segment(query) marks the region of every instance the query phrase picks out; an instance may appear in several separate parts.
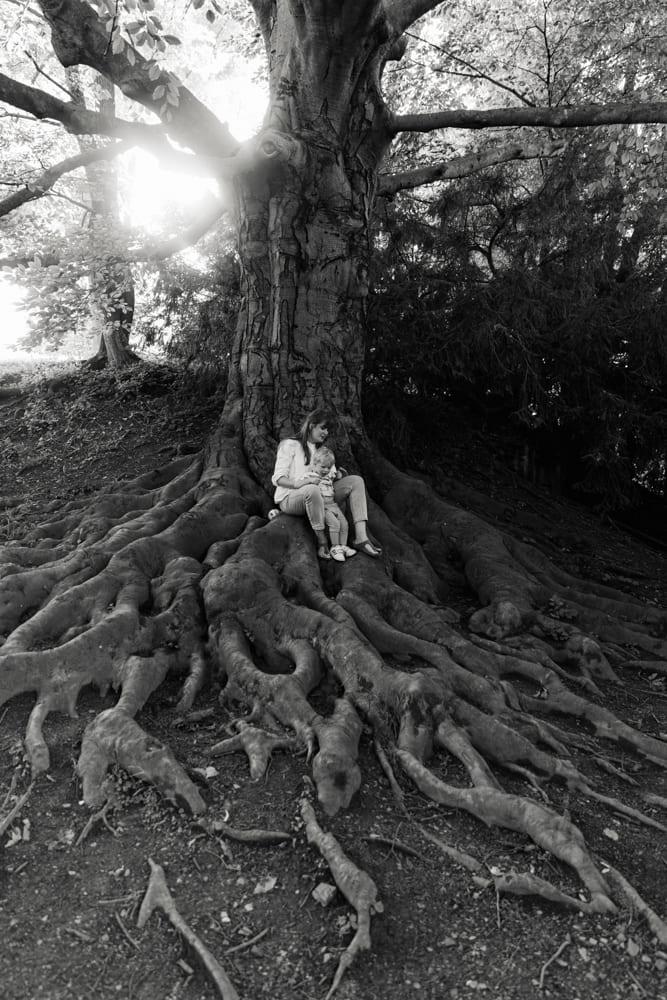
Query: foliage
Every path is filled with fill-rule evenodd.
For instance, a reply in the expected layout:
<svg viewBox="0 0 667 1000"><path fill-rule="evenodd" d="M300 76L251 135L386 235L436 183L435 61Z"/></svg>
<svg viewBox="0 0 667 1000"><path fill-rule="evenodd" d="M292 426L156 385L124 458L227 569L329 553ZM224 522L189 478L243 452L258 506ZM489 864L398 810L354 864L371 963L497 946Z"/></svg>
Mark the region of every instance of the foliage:
<svg viewBox="0 0 667 1000"><path fill-rule="evenodd" d="M543 438L550 448L577 456L566 477L618 504L629 500L635 476L663 488L664 348L659 334L664 312L660 272L665 226L664 127L642 125L581 132L557 163L495 168L463 183L443 185L380 207L368 343L368 388L431 405L437 399L455 400L484 421L490 413L508 420L508 436ZM648 100L665 85L665 12L651 4L639 19L630 0L573 5L565 0L501 0L490 12L484 0L464 0L455 6L440 5L408 32L408 51L401 63L389 63L383 80L389 105L398 113L455 105L569 106L575 101ZM57 349L69 331L87 326L92 275L116 255L150 246L187 225L188 211L177 197L191 184L174 184L166 191L159 226L142 226L132 194L134 160L120 157L123 224L99 229L92 253L85 228L90 199L83 170L64 176L51 193L3 219L7 250L34 254L13 276L29 291L33 344L44 340ZM247 61L255 78L263 67L260 36L248 4L237 2L222 7L213 0L164 6L149 0L95 0L107 28L111 51L147 61L157 112L167 124L179 103L177 80L221 106L224 80ZM137 292L136 333L205 377L223 379L231 343L238 279L227 232L220 227L194 250L161 263L139 262L132 267ZM61 96L65 82L41 20L7 9L1 25L12 73ZM72 137L21 116L6 114L3 174L9 187L37 177L44 164L77 148ZM452 129L398 134L386 167L397 171L426 160L445 160L480 147L476 133ZM147 109L119 95L119 110L134 121L152 121ZM496 146L517 134L512 129L496 129L487 141ZM31 42L32 76L21 46Z"/></svg>
<svg viewBox="0 0 667 1000"><path fill-rule="evenodd" d="M239 303L239 266L226 233L218 229L198 246L196 255L179 255L159 264L156 268L143 268L138 271L142 306L135 333L146 345L158 347L169 358L181 365L196 378L200 387L225 384Z"/></svg>
<svg viewBox="0 0 667 1000"><path fill-rule="evenodd" d="M152 185L145 184L146 163L128 150L117 158L121 219L96 220L94 237L89 228L92 198L84 168L65 173L44 196L30 201L2 217L2 268L23 293L30 332L23 346L39 346L57 352L70 336L91 338L98 331L95 316L96 275L129 253L139 259L133 270L138 305L136 329L138 343L168 339L172 351L178 336L191 337L200 321L198 301L212 299L218 281L212 240L191 268L192 295L174 295L190 268L183 260L174 260L174 275L169 275L170 262L149 260L162 241L188 226L207 190L201 184L163 170L157 158L151 163ZM224 12L216 2L171 5L165 12L151 2L97 3L108 17L112 49L134 51L149 59L154 76L164 69L172 78L207 91L218 102L225 100L229 77L244 67L258 73L258 40L251 28L252 14L244 3L230 4ZM0 114L3 142L0 170L0 197L26 185L37 185L45 168L80 151L73 135L5 109ZM0 16L0 37L6 54L5 67L18 79L66 99L69 83L53 51L45 23L31 14L6 8ZM149 121L150 115L116 91L118 111L136 121ZM95 95L95 74L83 67L80 71L85 95ZM165 103L178 99L162 84ZM227 349L207 345L211 358ZM147 196L155 203L151 215L142 202ZM230 243L226 234L220 251L223 258ZM177 318L176 302L185 308L183 317ZM203 261L208 261L209 275L202 276ZM179 354L187 355L189 348L185 344Z"/></svg>
<svg viewBox="0 0 667 1000"><path fill-rule="evenodd" d="M663 333L667 316L661 263L666 239L659 221L661 206L642 185L595 184L602 171L602 151L582 150L574 143L567 155L551 166L499 169L464 185L444 186L433 200L430 219L422 206L406 196L387 206L379 234L374 288L370 311L367 378L372 394L371 412L379 392L407 399L414 420L415 400L458 403L480 427L503 422L509 449L529 442L544 462L560 467L564 485L584 489L612 508L630 503L638 477L664 490L664 442L667 438L667 352ZM405 438L404 449L409 454L415 445Z"/></svg>

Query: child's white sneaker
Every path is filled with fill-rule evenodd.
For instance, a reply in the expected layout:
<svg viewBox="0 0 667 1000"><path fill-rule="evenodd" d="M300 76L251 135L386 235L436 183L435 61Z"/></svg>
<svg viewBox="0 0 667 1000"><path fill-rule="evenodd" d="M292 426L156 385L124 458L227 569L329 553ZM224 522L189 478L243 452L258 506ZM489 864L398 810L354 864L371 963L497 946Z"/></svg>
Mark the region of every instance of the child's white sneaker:
<svg viewBox="0 0 667 1000"><path fill-rule="evenodd" d="M330 555L333 560L341 562L345 562L345 556L344 547L340 545L335 545L330 548Z"/></svg>
<svg viewBox="0 0 667 1000"><path fill-rule="evenodd" d="M268 512L268 519L271 520L280 515L282 512L280 509L276 508L272 509Z"/></svg>
<svg viewBox="0 0 667 1000"><path fill-rule="evenodd" d="M341 548L346 558L351 558L357 554L357 550L350 547L346 545L342 545Z"/></svg>

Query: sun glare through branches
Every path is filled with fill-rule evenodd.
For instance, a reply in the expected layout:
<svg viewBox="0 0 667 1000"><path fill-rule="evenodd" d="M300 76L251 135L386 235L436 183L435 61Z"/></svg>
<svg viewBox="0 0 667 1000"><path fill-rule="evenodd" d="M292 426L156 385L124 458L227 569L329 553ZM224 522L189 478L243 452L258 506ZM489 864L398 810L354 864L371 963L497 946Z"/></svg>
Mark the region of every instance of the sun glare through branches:
<svg viewBox="0 0 667 1000"><path fill-rule="evenodd" d="M191 214L210 194L217 192L217 183L213 178L189 175L164 169L155 156L135 149L125 160L127 186L124 202L124 208L129 225L157 234L169 229L174 216ZM228 125L232 134L241 142L247 140L260 129L266 106L266 93L248 76L239 73L216 84L214 92L206 96L209 107L213 108Z"/></svg>

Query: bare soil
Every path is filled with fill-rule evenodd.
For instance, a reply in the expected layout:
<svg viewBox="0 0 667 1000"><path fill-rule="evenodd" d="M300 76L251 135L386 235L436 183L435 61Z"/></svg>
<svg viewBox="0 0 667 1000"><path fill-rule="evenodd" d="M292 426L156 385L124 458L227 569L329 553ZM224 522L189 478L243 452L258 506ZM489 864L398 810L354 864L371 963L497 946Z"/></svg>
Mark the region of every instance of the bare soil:
<svg viewBox="0 0 667 1000"><path fill-rule="evenodd" d="M119 804L77 844L88 821L74 767L86 721L115 700L90 689L80 700L77 718L51 715L44 729L52 751L51 771L40 779L0 842L0 980L5 1000L65 1000L120 997L126 1000L203 1000L218 995L171 924L157 911L141 930L136 918L149 878L149 857L162 865L179 912L226 969L242 1000L325 998L341 952L353 935L354 913L339 892L323 907L311 894L319 883L333 881L327 867L306 840L297 806L310 769L304 757L277 753L264 780L250 782L244 755L211 759L206 750L223 737L230 718L213 684L196 701L203 716L180 725L175 714L176 685L164 686L138 720L148 731L169 742L179 759L200 779L211 816L238 827L286 831L290 839L281 845L251 846L205 833L191 818L118 770L115 776ZM321 823L337 837L347 854L376 881L385 911L372 919L372 952L362 955L344 978L337 995L343 1000L470 1000L481 996L509 1000L556 997L560 1000L667 1000L667 951L629 909L612 917L584 916L535 899L500 896L425 840L417 824L477 858L491 871L530 870L577 894L576 878L522 836L486 827L462 813L435 807L406 787L409 819L396 807L367 735L362 742L363 785L348 812ZM40 371L6 363L0 367L0 386L23 390L0 401L0 540L18 540L26 529L67 502L163 463L177 452L199 448L220 404L218 396L202 396L156 367L121 378L105 373L82 375L61 365ZM450 469L493 498L492 516L525 538L533 539L566 568L625 588L664 606L667 599L666 555L600 522L592 514L521 482L491 460L492 446L474 453L451 442ZM664 916L667 880L665 836L554 785L545 790L557 811L569 810L596 854L621 870L656 910ZM593 753L581 754L575 764L608 791L665 823L665 813L643 801L645 791L667 796L663 771L616 746L606 755L633 783L602 773ZM624 719L655 734L667 734L667 694L664 675L623 672L623 687L606 686L604 702ZM31 700L21 697L0 713L0 824L30 784L21 744ZM452 594L452 604L465 615L475 606L472 593ZM462 776L457 764L443 759L435 768L451 782ZM517 778L500 775L504 788L526 790Z"/></svg>

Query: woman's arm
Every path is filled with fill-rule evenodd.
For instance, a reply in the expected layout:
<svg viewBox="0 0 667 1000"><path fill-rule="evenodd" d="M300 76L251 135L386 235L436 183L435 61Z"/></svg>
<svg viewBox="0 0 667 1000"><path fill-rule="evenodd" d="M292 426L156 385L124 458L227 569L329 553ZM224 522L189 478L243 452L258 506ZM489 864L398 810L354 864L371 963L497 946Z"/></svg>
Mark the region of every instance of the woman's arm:
<svg viewBox="0 0 667 1000"><path fill-rule="evenodd" d="M318 476L306 468L300 443L293 439L287 439L279 444L272 482L274 486L286 489L295 489L309 483L317 482Z"/></svg>
<svg viewBox="0 0 667 1000"><path fill-rule="evenodd" d="M278 447L276 461L272 478L272 482L274 486L282 485L286 487L287 483L279 483L279 479L290 478L293 463L296 441L289 439L281 442Z"/></svg>

